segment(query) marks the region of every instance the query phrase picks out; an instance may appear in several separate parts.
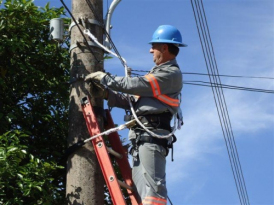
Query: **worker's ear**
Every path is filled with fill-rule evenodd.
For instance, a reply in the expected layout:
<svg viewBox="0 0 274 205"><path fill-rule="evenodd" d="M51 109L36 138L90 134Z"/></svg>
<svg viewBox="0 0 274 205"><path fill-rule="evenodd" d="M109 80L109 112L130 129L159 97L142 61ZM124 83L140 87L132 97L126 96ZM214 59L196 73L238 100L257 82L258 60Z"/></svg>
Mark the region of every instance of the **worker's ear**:
<svg viewBox="0 0 274 205"><path fill-rule="evenodd" d="M167 44L163 44L162 49L162 51L163 53L168 52L168 45Z"/></svg>

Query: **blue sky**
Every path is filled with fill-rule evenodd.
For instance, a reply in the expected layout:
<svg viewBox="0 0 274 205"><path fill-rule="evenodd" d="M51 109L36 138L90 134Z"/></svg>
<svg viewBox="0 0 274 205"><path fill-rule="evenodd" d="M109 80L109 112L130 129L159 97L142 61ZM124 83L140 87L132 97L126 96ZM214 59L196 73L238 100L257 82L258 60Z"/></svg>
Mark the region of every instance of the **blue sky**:
<svg viewBox="0 0 274 205"><path fill-rule="evenodd" d="M176 134L178 141L175 145L174 155L175 161L171 163L170 156L167 157L167 180L169 195L174 205L184 204L188 205L197 204L205 205L240 204L228 156L211 89L206 87L185 85L182 91L182 107L185 124ZM207 0L203 1L212 41L220 74L233 75L274 77L274 0ZM111 37L120 53L126 60L129 66L137 70L150 70L153 66L152 56L149 52L150 45L148 44L155 29L162 24L170 24L175 26L181 31L184 43L188 44L187 48L182 48L177 60L183 72L194 72L203 73L207 72L191 5L190 0L123 0L117 7L113 15ZM273 94L224 89L224 93L244 176L250 204L263 205L270 205L274 203L274 99ZM266 79L230 78L221 78L223 84L274 90L274 81ZM124 75L124 70L119 60L114 58L105 62L105 70L113 74ZM114 108L112 112L115 123L122 124L124 111ZM195 75L184 75L184 81L197 80L209 81L208 78ZM51 6L61 6L59 1L51 0ZM128 131L121 131L121 136L126 137ZM36 0L35 4L42 5L41 1ZM72 1L66 1L70 8ZM107 1L104 1L104 7L107 8Z"/></svg>

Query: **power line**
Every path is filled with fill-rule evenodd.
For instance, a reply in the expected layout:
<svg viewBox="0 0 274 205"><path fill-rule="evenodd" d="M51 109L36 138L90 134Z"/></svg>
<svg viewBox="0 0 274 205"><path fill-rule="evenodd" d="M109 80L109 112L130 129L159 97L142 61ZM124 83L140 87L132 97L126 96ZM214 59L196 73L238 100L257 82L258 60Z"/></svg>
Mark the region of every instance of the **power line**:
<svg viewBox="0 0 274 205"><path fill-rule="evenodd" d="M210 35L206 17L202 1L194 0L195 8L194 7L193 0L191 0L191 3L198 32L201 45L207 69L210 82L210 86L212 89L213 94L216 107L224 138L229 158L234 179L241 204L249 204L248 196L242 171L237 149L236 145L228 112L226 103L221 84L222 85L219 73L214 51L213 46Z"/></svg>
<svg viewBox="0 0 274 205"><path fill-rule="evenodd" d="M63 5L70 15L75 23L75 24L79 30L79 31L81 34L87 46L87 47L94 57L97 62L101 62L100 61L96 56L94 52L90 47L88 43L88 41L85 36L83 32L80 27L75 18L66 5L63 1L64 0L60 0Z"/></svg>
<svg viewBox="0 0 274 205"><path fill-rule="evenodd" d="M240 90L244 91L259 92L265 93L274 94L274 90L270 90L254 88L245 87L237 86L222 84L217 84L208 82L200 81L183 81L183 84L192 85L202 86L209 87L219 87L229 89Z"/></svg>
<svg viewBox="0 0 274 205"><path fill-rule="evenodd" d="M228 153L230 158L231 166L236 184L238 192L239 197L241 202L245 202L245 196L243 195L243 191L241 178L239 174L238 164L236 160L233 143L231 141L231 133L229 129L230 128L228 124L229 122L229 116L227 111L226 104L222 89L218 89L218 87L213 87L212 85L212 89L214 96L216 107L218 111L220 122L222 126L223 131L226 143L229 142L229 146L227 146ZM196 8L201 32L202 32L202 39L199 32L200 39L204 54L208 72L210 74L211 71L213 77L209 76L210 80L210 83L215 82L215 84L220 84L220 78L215 77L216 73L218 73L218 69L212 44L209 32L208 27L205 27L204 20L206 23L206 17L202 15L199 2L195 1ZM225 127L225 133L224 131Z"/></svg>
<svg viewBox="0 0 274 205"><path fill-rule="evenodd" d="M270 77L256 76L251 76L235 75L226 75L224 74L220 75L222 74L216 75L203 73L193 72L182 72L183 75L193 75L210 76L223 77L240 78L250 78L259 79L274 80L274 77ZM146 73L150 71L146 70L138 70L132 69L132 71L141 72L146 72ZM140 74L134 73L135 75L139 75Z"/></svg>
<svg viewBox="0 0 274 205"><path fill-rule="evenodd" d="M121 62L124 67L125 67L125 63L122 58L119 52L111 38L109 34L105 28L105 26L103 22L99 21L99 23L103 29L105 34L109 41L111 46L112 46L112 48L115 52L117 55L117 56ZM86 0L86 2L90 9L93 13L96 18L99 19L101 18L98 18L98 14L94 8L93 7L90 1L91 0ZM109 12L108 10L107 14Z"/></svg>
<svg viewBox="0 0 274 205"><path fill-rule="evenodd" d="M191 81L185 81L184 79L183 84L190 85L198 86L211 87L216 87L218 86L225 89L230 89L237 90L254 92L258 92L270 94L274 94L274 90L263 89L246 87L240 86L231 85L223 84L218 84L202 81L193 80ZM263 77L245 76L240 76L222 75L214 75L216 76L231 77L250 78L269 79L273 79L271 78ZM188 74L199 75L210 76L214 76L202 73L192 73L182 72L182 74ZM143 72L147 72L149 71L141 70L133 70L132 71ZM132 73L134 72L130 73L134 76L139 76L139 74L137 73Z"/></svg>
<svg viewBox="0 0 274 205"><path fill-rule="evenodd" d="M94 8L89 0L86 0L86 2L88 6L93 13L95 17L104 31L104 32L110 43L113 49L117 55L121 62L124 67L125 65L123 64L125 64L115 45L107 31L106 31L104 23L99 20L100 19L98 14ZM86 38L83 32L77 22L73 15L70 11L66 5L63 0L60 0L63 5L70 15L75 23L75 24L78 28L81 34L82 35L87 46L90 51L94 56L97 61L97 62L101 62L96 58L96 56L93 51L90 47Z"/></svg>
<svg viewBox="0 0 274 205"><path fill-rule="evenodd" d="M182 72L182 74L197 75L208 76L208 75L212 76L221 77L225 77L240 78L248 78L263 79L274 80L274 77L263 77L259 76L261 77L253 76L247 76L231 75L216 75L201 73L186 72Z"/></svg>

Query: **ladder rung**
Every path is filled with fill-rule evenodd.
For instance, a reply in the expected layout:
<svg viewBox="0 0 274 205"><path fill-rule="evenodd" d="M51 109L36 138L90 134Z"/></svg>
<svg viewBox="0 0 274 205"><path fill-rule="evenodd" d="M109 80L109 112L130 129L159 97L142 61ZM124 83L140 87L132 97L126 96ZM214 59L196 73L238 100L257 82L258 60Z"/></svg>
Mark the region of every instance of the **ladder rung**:
<svg viewBox="0 0 274 205"><path fill-rule="evenodd" d="M126 182L123 182L119 180L118 179L118 184L122 187L130 190L133 191L133 188L125 183Z"/></svg>
<svg viewBox="0 0 274 205"><path fill-rule="evenodd" d="M114 156L120 159L124 158L122 157L124 156L119 153L115 151L111 148L109 147L107 147L108 152Z"/></svg>

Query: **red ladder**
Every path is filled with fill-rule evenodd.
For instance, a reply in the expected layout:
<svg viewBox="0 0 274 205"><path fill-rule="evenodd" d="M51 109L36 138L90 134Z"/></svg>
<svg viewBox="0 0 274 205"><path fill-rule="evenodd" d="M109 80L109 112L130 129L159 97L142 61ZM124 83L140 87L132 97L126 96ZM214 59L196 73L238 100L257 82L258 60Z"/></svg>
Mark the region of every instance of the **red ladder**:
<svg viewBox="0 0 274 205"><path fill-rule="evenodd" d="M132 188L133 184L131 170L130 165L128 161L127 156L120 140L120 138L117 132L109 134L108 140L113 149L106 147L103 137L100 136L91 140L97 157L105 180L114 205L126 205L124 197L121 191L121 186L127 189L132 205L138 205L135 195ZM83 113L90 136L93 136L100 133L99 126L91 104L88 98L86 96L82 101L82 107ZM120 169L124 182L118 180L110 159L109 154L110 153L116 156L116 161ZM109 129L115 127L109 110L105 110L107 115L107 125L104 129Z"/></svg>

